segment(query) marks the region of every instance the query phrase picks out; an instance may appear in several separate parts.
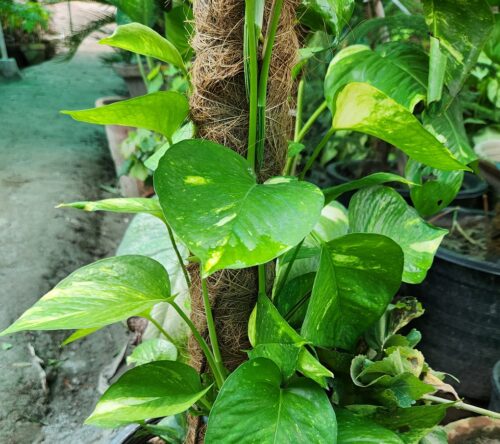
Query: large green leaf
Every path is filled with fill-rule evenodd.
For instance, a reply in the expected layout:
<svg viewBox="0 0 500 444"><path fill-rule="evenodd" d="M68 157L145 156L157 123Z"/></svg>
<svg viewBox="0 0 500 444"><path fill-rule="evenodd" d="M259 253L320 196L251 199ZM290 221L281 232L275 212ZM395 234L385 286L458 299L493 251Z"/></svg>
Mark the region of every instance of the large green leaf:
<svg viewBox="0 0 500 444"><path fill-rule="evenodd" d="M410 157L427 165L444 170L459 170L468 169L455 158L448 149L426 130L411 112L381 91L366 83L353 82L344 87L338 95L336 103L336 111L333 118L333 128L337 130L351 130L366 133L379 138L399 148Z"/></svg>
<svg viewBox="0 0 500 444"><path fill-rule="evenodd" d="M72 208L79 209L90 212L99 211L104 211L122 213L133 213L131 214L141 213L150 214L158 218L163 220L163 212L157 199L153 198L115 198L113 199L106 199L98 201L82 201L59 205L58 208Z"/></svg>
<svg viewBox="0 0 500 444"><path fill-rule="evenodd" d="M151 28L138 23L131 23L122 26L118 26L115 31L111 36L101 39L99 43L119 48L142 55L155 58L164 62L172 64L186 72L183 60L181 55L175 46Z"/></svg>
<svg viewBox="0 0 500 444"><path fill-rule="evenodd" d="M160 302L165 302L170 296L170 286L168 274L158 262L147 257L130 255L104 259L78 269L62 281L28 310L13 324L1 333L0 336L24 330L90 329L110 324L144 312Z"/></svg>
<svg viewBox="0 0 500 444"><path fill-rule="evenodd" d="M351 350L362 333L381 316L400 286L403 267L403 254L400 247L392 240L384 236L369 234L349 234L325 244L322 248L319 268L314 284L306 316L300 334L317 346L336 347Z"/></svg>
<svg viewBox="0 0 500 444"><path fill-rule="evenodd" d="M323 190L325 197L325 202L330 202L336 199L344 193L362 188L378 185L389 182L396 182L408 185L416 185L410 180L393 173L378 172L380 173L374 173L365 177L328 188Z"/></svg>
<svg viewBox="0 0 500 444"><path fill-rule="evenodd" d="M404 262L403 281L414 284L422 282L432 264L434 256L443 238L447 234L447 230L435 227L420 218L416 210L408 205L402 197L394 190L388 187L376 186L358 191L351 200L349 208L349 217L351 230L355 232L376 233L384 235L392 239L401 246L404 254Z"/></svg>
<svg viewBox="0 0 500 444"><path fill-rule="evenodd" d="M137 22L144 24L142 25L152 26L158 17L159 13L157 3L153 0L108 0L109 3L112 4L118 8L117 14L122 13L126 15L128 19Z"/></svg>
<svg viewBox="0 0 500 444"><path fill-rule="evenodd" d="M158 132L169 138L173 135L183 122L187 116L189 111L189 105L185 96L175 92L170 92L161 91L134 98L117 102L100 107L85 110L71 111L62 111L62 113L70 115L73 119L84 122L105 125L116 125L129 126L147 129Z"/></svg>
<svg viewBox="0 0 500 444"><path fill-rule="evenodd" d="M414 109L415 105L426 98L427 89L428 57L418 45L397 42L380 45L375 52L367 46L361 45L350 46L340 51L333 59L330 64L325 79L324 88L325 98L330 109L334 114L336 106L336 100L339 93L344 86L352 82L361 82L368 83L379 90L410 111Z"/></svg>
<svg viewBox="0 0 500 444"><path fill-rule="evenodd" d="M290 444L319 444L336 443L336 421L333 409L324 390L311 381L297 378L284 387L281 386L281 376L279 368L269 359L259 358L245 363L229 376L222 388L213 406L209 419L205 442L208 444L235 443Z"/></svg>
<svg viewBox="0 0 500 444"><path fill-rule="evenodd" d="M174 5L170 11L165 12L164 18L165 20L165 30L166 38L173 44L174 44L185 60L189 60L194 53L190 44L190 40L193 33L193 15L192 8L182 1L180 4Z"/></svg>
<svg viewBox="0 0 500 444"><path fill-rule="evenodd" d="M344 235L348 233L348 219L347 210L341 203L334 201L335 197L322 209L321 216L313 231L314 235L321 239L322 241L327 242ZM331 194L326 194L324 189L325 196L327 195L331 198Z"/></svg>
<svg viewBox="0 0 500 444"><path fill-rule="evenodd" d="M159 338L155 338L142 341L127 358L127 364L142 365L150 362L167 360L176 361L178 356L176 346L165 339Z"/></svg>
<svg viewBox="0 0 500 444"><path fill-rule="evenodd" d="M451 100L456 96L462 87L469 73L476 63L481 50L489 35L494 25L494 18L487 0L423 0L426 21L432 36L439 40L441 51L445 52L448 58L445 80L451 95ZM431 69L430 83L434 83L433 72Z"/></svg>
<svg viewBox="0 0 500 444"><path fill-rule="evenodd" d="M147 419L175 415L186 410L202 397L210 388L203 389L198 373L190 366L175 361L159 361L139 366L127 372L103 394L91 416L86 420L87 424L113 428L129 423L141 422Z"/></svg>
<svg viewBox="0 0 500 444"><path fill-rule="evenodd" d="M422 216L427 217L440 211L451 203L461 188L464 175L463 171L444 171L428 167L420 163L410 159L406 168L406 177L420 186L416 187L410 187L412 202ZM454 154L457 159L465 164L469 164L478 158L470 146L464 125L462 111L459 103L456 99L446 111L438 115L422 114L423 126L433 134Z"/></svg>
<svg viewBox="0 0 500 444"><path fill-rule="evenodd" d="M338 40L344 28L348 25L354 10L355 4L355 0L302 0L299 9L299 19L301 23L313 30L324 30L336 37Z"/></svg>
<svg viewBox="0 0 500 444"><path fill-rule="evenodd" d="M337 444L394 444L404 444L404 441L394 432L364 417L356 415L344 409L336 410L338 429L338 435Z"/></svg>
<svg viewBox="0 0 500 444"><path fill-rule="evenodd" d="M175 232L201 261L203 275L207 276L218 270L226 268L236 269L249 267L270 261L298 243L310 232L319 219L324 199L320 190L311 184L288 178L274 178L263 184L258 184L255 176L245 159L230 149L206 140L190 140L180 142L168 150L161 160L154 176L155 189L159 197L166 219Z"/></svg>

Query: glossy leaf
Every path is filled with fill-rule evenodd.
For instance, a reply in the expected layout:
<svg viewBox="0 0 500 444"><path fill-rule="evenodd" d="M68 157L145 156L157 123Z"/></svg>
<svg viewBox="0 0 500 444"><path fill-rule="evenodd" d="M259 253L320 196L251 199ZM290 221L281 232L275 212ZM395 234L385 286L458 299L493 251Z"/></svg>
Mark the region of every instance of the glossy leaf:
<svg viewBox="0 0 500 444"><path fill-rule="evenodd" d="M299 19L301 23L313 30L325 30L337 38L339 38L344 28L348 25L354 10L355 4L355 0L302 0L299 10Z"/></svg>
<svg viewBox="0 0 500 444"><path fill-rule="evenodd" d="M332 59L325 77L324 88L325 97L328 105L333 114L335 113L337 97L339 93L348 83L355 82L367 83L376 88L411 112L417 103L425 100L427 92L428 57L418 45L395 42L380 45L375 52L365 45L357 45L349 46L342 50Z"/></svg>
<svg viewBox="0 0 500 444"><path fill-rule="evenodd" d="M447 62L447 56L441 49L440 41L431 35L430 40L429 75L427 97L427 103L429 104L433 102L441 100L444 84Z"/></svg>
<svg viewBox="0 0 500 444"><path fill-rule="evenodd" d="M83 338L92 334L100 329L100 327L96 327L92 328L82 329L77 330L63 341L60 346L64 346L69 344L75 341Z"/></svg>
<svg viewBox="0 0 500 444"><path fill-rule="evenodd" d="M427 165L444 170L454 170L469 169L457 160L444 145L423 127L413 114L381 91L368 84L353 82L344 87L337 97L336 110L333 120L333 129L338 130L351 130L366 133L379 138L399 148L410 157Z"/></svg>
<svg viewBox="0 0 500 444"><path fill-rule="evenodd" d="M245 363L229 376L222 388L213 406L209 419L205 440L206 444L231 443L247 444L258 442L264 444L317 444L336 443L336 423L334 411L324 390L311 381L302 378L293 380L285 387L281 386L281 375L278 367L271 360L260 358Z"/></svg>
<svg viewBox="0 0 500 444"><path fill-rule="evenodd" d="M155 338L146 340L140 343L127 358L127 364L143 365L150 362L167 360L172 361L177 361L177 350L174 344L166 340L159 338Z"/></svg>
<svg viewBox="0 0 500 444"><path fill-rule="evenodd" d="M159 361L138 366L124 374L106 391L97 404L93 414L86 420L87 424L111 428L148 419L174 415L186 410L202 397L210 388L203 389L198 373L190 366L175 361Z"/></svg>
<svg viewBox="0 0 500 444"><path fill-rule="evenodd" d="M142 313L151 308L157 303L166 301L170 296L170 285L168 275L163 267L156 261L147 257L130 255L104 259L78 269L62 281L28 310L13 324L1 333L0 336L20 331L29 330L86 329L105 326Z"/></svg>
<svg viewBox="0 0 500 444"><path fill-rule="evenodd" d="M403 267L403 254L400 247L386 236L360 234L350 234L334 240L322 247L320 262L306 316L301 331L303 336L317 346L330 347L338 347L348 350L352 349L360 335L383 314L387 306L400 286Z"/></svg>
<svg viewBox="0 0 500 444"><path fill-rule="evenodd" d="M328 242L336 238L347 234L348 230L348 220L347 209L340 203L335 201L331 201L322 209L321 216L318 222L314 228L313 233L323 241Z"/></svg>
<svg viewBox="0 0 500 444"><path fill-rule="evenodd" d="M403 282L418 284L423 281L429 268L432 264L434 256L443 238L447 234L447 230L435 227L420 218L416 210L408 205L396 191L387 187L377 186L358 191L351 200L349 208L350 227L353 232L376 233L384 235L390 238L400 245L404 254L404 261Z"/></svg>
<svg viewBox="0 0 500 444"><path fill-rule="evenodd" d="M367 418L356 415L344 409L336 409L337 420L338 424L338 435L337 444L372 444L376 443L393 444L405 444L403 440L399 438L397 434L390 430L381 426Z"/></svg>
<svg viewBox="0 0 500 444"><path fill-rule="evenodd" d="M428 167L410 159L406 168L406 177L422 186L416 187L410 187L412 202L422 216L426 217L434 214L445 208L453 201L460 189L463 181L464 173L460 171L444 171ZM464 125L461 108L456 100L446 111L439 115L432 116L427 113L422 114L423 125L453 153L458 160L465 164L469 164L478 158L470 146Z"/></svg>
<svg viewBox="0 0 500 444"><path fill-rule="evenodd" d="M126 100L120 101L107 105L96 108L76 111L62 111L62 113L70 115L73 119L84 122L105 125L115 125L128 126L147 129L160 133L167 137L171 137L180 126L188 115L189 109L189 105L185 96L175 92L158 91L158 92Z"/></svg>
<svg viewBox="0 0 500 444"><path fill-rule="evenodd" d="M201 261L203 275L207 276L218 270L226 268L234 269L245 268L270 261L298 243L310 232L318 220L324 201L321 191L313 185L288 178L274 178L263 184L258 184L255 176L245 159L230 149L206 140L191 140L180 142L169 149L161 160L154 176L155 189L159 197L166 219L174 231Z"/></svg>
<svg viewBox="0 0 500 444"><path fill-rule="evenodd" d="M310 377L323 386L326 387L325 377L333 377L333 374L321 365L304 346L308 342L298 334L285 320L267 296L263 295L259 295L256 309L253 344L255 348L250 354L251 358L264 357L271 359L281 370L285 378L291 377L297 370Z"/></svg>
<svg viewBox="0 0 500 444"><path fill-rule="evenodd" d="M324 189L323 192L325 196L325 202L330 202L336 199L343 194L350 191L391 182L396 182L408 185L416 185L410 180L396 174L392 173L378 172L380 173L374 173L362 178Z"/></svg>
<svg viewBox="0 0 500 444"><path fill-rule="evenodd" d="M116 198L112 199L106 199L98 201L83 201L64 204L59 205L58 208L71 208L78 209L90 212L99 211L103 211L121 213L142 213L149 214L163 220L163 214L159 203L157 199L153 198Z"/></svg>
<svg viewBox="0 0 500 444"><path fill-rule="evenodd" d="M133 52L138 54L157 59L166 63L172 64L186 72L182 57L177 49L174 45L148 26L145 26L139 23L131 23L122 26L118 26L113 34L100 40L99 43Z"/></svg>
<svg viewBox="0 0 500 444"><path fill-rule="evenodd" d="M193 51L190 43L190 39L193 34L193 15L192 8L183 2L173 6L170 11L164 12L166 38L178 49L184 60L188 60L193 56Z"/></svg>
<svg viewBox="0 0 500 444"><path fill-rule="evenodd" d="M441 49L445 52L448 58L446 77L446 82L452 99L458 94L470 71L476 63L481 50L493 27L494 21L492 12L487 0L424 0L423 4L426 21L432 36L439 40ZM433 83L434 79L430 77L428 82Z"/></svg>
<svg viewBox="0 0 500 444"><path fill-rule="evenodd" d="M141 23L148 26L152 26L158 16L158 9L155 0L109 0L109 3L117 7L117 15L124 14L127 16L127 21L133 21Z"/></svg>
<svg viewBox="0 0 500 444"><path fill-rule="evenodd" d="M392 407L409 408L424 395L435 391L434 387L425 383L411 373L407 372L393 377L387 376L381 377L376 386L377 392L377 396L382 403L387 406Z"/></svg>

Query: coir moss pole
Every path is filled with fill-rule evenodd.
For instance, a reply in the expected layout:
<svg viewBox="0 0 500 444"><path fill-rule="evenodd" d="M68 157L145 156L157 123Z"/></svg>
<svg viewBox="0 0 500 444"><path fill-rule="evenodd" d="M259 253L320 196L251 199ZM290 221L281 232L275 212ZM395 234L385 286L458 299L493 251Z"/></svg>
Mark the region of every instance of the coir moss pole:
<svg viewBox="0 0 500 444"><path fill-rule="evenodd" d="M197 127L199 137L211 140L231 148L243 156L247 153L249 110L245 85L244 62L244 42L245 0L195 0L193 5L195 30L192 43L196 55L191 71L193 90L191 101L192 118ZM263 181L272 176L281 174L285 166L287 155L287 141L293 138L293 122L290 99L294 86L290 71L297 60L298 40L295 30L297 0L284 0L270 64L266 105L266 128L263 160L258 167L259 179ZM217 273L209 278L208 285L224 365L229 369L235 369L245 358L245 350L250 348L247 335L247 324L249 316L256 302L258 290L257 269L229 270ZM190 269L192 284L192 320L201 332L208 338L198 266L194 264ZM202 443L204 433L202 422L192 417L187 443ZM194 341L190 341L191 364L202 371L207 367L203 355ZM265 37L274 1L266 0L263 29ZM264 50L260 43L258 53L260 67Z"/></svg>

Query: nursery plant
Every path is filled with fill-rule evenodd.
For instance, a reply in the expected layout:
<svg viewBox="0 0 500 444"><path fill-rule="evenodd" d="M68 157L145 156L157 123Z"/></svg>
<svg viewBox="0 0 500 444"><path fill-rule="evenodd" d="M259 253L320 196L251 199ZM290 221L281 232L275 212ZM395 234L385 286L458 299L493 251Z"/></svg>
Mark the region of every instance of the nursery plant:
<svg viewBox="0 0 500 444"><path fill-rule="evenodd" d="M179 92L161 91L96 109L65 112L78 121L132 126L158 132L168 141L153 167L156 198L113 199L62 205L86 210L150 214L163 222L176 254L177 268L191 297L191 316L178 303L179 293L172 290L171 277L160 263L146 256L128 255L106 258L73 272L0 335L27 330L77 329L70 341L132 316L142 316L157 323L150 313L155 304L168 303L192 330L191 363L178 361L170 346L149 343L131 359L137 363L104 393L87 423L110 428L135 423L161 435L162 424L171 431L172 416L188 412L188 442L241 443L418 443L437 426L450 406L499 417L495 413L437 396L438 391L453 392L417 349L420 332L402 329L423 311L418 301L400 293L401 283L422 283L446 231L427 223L387 182L400 182L420 191L419 174L428 170L446 176L471 170L471 153L442 136L461 121L449 120L450 101L461 86L466 67L459 64L475 49L464 45L463 35L447 34L453 24L438 19L452 10L450 2L424 2L437 43L450 68L443 76L429 75L429 56L411 43L385 46L380 52L356 45L339 52L325 79L326 106L332 111L332 131L351 130L368 134L398 147L418 168L418 174L409 178L383 172L323 190L303 179L326 142L320 142L298 175L294 175L302 135L312 123L302 123L303 82L298 84L296 101L289 98L295 92L292 72L299 43L294 29L297 1L239 1L194 2L196 56L191 73L189 98ZM119 27L105 42L176 66L188 72L179 50L145 25L134 23ZM353 1L305 2L309 24L329 22L331 32L340 35L354 8ZM418 102L435 113L425 126L411 113ZM183 137L189 110L199 138ZM347 210L335 199L357 189ZM486 11L487 2L477 0L469 15ZM166 342L175 343L168 329L160 328ZM148 420L169 417L156 428ZM291 118L290 107L295 108L295 122ZM228 46L219 44L222 34Z"/></svg>

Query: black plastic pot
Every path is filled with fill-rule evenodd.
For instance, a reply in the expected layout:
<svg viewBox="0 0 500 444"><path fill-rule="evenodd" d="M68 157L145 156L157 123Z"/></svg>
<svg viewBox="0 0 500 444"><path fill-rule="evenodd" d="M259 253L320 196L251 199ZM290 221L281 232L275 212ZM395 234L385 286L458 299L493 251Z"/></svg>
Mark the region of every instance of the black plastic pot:
<svg viewBox="0 0 500 444"><path fill-rule="evenodd" d="M466 172L464 178L463 184L461 189L454 200L450 205L454 206L458 206L466 208L482 208L483 204L482 196L487 192L488 186L486 182L473 173ZM330 163L326 168L326 174L330 180L328 184L321 183L321 187L339 185L353 180L345 175L344 171L349 170L353 171L360 169L361 165L368 163L372 161L361 160L363 161L343 161ZM395 183L394 188L404 197L407 202L411 204L409 189L401 186L401 184ZM344 205L348 206L350 200L355 191L343 194L338 200Z"/></svg>
<svg viewBox="0 0 500 444"><path fill-rule="evenodd" d="M492 372L492 380L491 378L492 385L491 396L490 398L489 409L500 413L500 359L495 365Z"/></svg>
<svg viewBox="0 0 500 444"><path fill-rule="evenodd" d="M460 380L460 384L454 384L460 394L474 400L486 401L490 398L492 369L500 357L500 264L484 261L453 252L448 249L441 247L438 251L433 265L426 279L421 285L409 288L420 300L426 310L424 315L413 324L422 332L422 342L418 347L424 354L432 368L452 374ZM480 211L468 210L460 210L462 215L468 214L477 215Z"/></svg>

